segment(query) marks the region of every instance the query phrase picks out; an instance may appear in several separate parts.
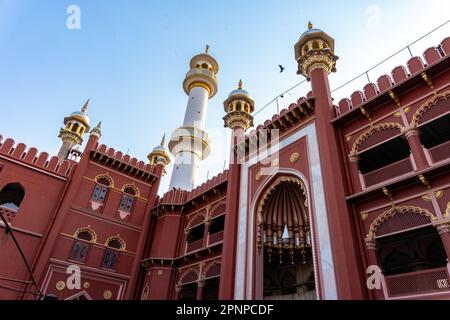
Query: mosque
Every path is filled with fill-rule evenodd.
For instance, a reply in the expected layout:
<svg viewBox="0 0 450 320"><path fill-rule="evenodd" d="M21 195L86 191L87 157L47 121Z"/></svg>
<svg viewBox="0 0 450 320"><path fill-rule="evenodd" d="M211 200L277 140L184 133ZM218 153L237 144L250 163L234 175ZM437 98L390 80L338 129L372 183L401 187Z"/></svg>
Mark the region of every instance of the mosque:
<svg viewBox="0 0 450 320"><path fill-rule="evenodd" d="M267 300L360 299L450 299L450 289L450 99L450 37L401 65L337 103L333 101L328 76L336 70L335 42L331 35L310 25L294 45L294 57L298 64L298 74L308 79L312 90L262 124L253 124L255 102L240 81L224 102L224 123L232 136L228 169L194 188L201 161L210 156L210 140L204 126L208 103L218 91L219 62L207 50L192 58L182 86L189 99L182 125L150 152L147 160L143 161L101 143L101 123L92 125L88 115L89 102L65 118L59 136L63 144L55 157L9 138L0 139L0 299L41 299L45 297L72 300L154 300L263 299ZM169 190L159 190L161 177L170 161L169 150L174 160ZM79 271L75 282L70 270Z"/></svg>

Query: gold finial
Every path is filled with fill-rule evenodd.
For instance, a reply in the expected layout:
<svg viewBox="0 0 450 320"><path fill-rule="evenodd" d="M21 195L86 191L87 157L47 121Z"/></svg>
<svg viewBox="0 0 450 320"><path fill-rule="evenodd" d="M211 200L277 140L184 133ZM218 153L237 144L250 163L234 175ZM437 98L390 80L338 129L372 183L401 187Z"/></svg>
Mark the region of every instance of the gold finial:
<svg viewBox="0 0 450 320"><path fill-rule="evenodd" d="M165 132L161 140L160 146L163 147L164 147L165 143L166 134Z"/></svg>
<svg viewBox="0 0 450 320"><path fill-rule="evenodd" d="M313 25L311 21L309 21L308 24L308 28L309 30L313 28Z"/></svg>
<svg viewBox="0 0 450 320"><path fill-rule="evenodd" d="M206 45L205 53L208 54L209 52L209 50L210 46L208 45Z"/></svg>
<svg viewBox="0 0 450 320"><path fill-rule="evenodd" d="M243 87L243 83L241 78L239 82L238 89L240 89L240 91Z"/></svg>
<svg viewBox="0 0 450 320"><path fill-rule="evenodd" d="M85 102L85 103L83 107L82 108L82 112L86 112L86 110L87 110L89 106L90 98Z"/></svg>

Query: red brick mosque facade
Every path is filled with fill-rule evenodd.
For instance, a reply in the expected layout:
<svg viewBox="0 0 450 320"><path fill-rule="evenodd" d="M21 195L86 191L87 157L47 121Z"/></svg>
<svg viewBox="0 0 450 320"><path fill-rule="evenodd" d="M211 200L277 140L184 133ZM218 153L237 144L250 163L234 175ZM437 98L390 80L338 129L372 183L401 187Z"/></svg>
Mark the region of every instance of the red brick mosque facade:
<svg viewBox="0 0 450 320"><path fill-rule="evenodd" d="M0 135L0 299L32 299L52 295L59 299L104 300L137 299L141 300L172 299L190 300L229 299L450 299L450 60L450 37L425 51L423 57L415 57L336 104L332 98L327 76L335 70L334 40L327 33L310 25L294 46L299 73L309 80L311 91L265 122L252 128L255 103L240 83L224 102L224 123L232 135L229 168L193 189L193 182L201 161L210 155L209 140L204 124L207 104L217 91L218 63L207 51L193 57L183 87L189 97L184 122L168 140L168 148L175 158L169 192L159 192L160 180L170 159L163 140L149 155L145 162L101 144L101 124L91 128L87 112L89 101L78 111L65 118L60 134L62 145L56 157ZM75 265L81 277L75 286L68 280ZM375 281L367 281L375 269ZM21 246L22 258L14 240Z"/></svg>

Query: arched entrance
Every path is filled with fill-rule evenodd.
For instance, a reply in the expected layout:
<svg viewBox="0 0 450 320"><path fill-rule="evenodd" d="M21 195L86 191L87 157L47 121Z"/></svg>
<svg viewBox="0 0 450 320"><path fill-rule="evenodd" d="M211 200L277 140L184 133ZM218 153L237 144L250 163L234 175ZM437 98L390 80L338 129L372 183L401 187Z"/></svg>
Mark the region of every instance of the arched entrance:
<svg viewBox="0 0 450 320"><path fill-rule="evenodd" d="M306 190L302 181L296 177L282 176L274 180L261 196L257 210L257 247L259 252L263 254L263 272L264 276L263 291L263 299L316 300L313 256L310 230L311 226L308 215L308 204Z"/></svg>

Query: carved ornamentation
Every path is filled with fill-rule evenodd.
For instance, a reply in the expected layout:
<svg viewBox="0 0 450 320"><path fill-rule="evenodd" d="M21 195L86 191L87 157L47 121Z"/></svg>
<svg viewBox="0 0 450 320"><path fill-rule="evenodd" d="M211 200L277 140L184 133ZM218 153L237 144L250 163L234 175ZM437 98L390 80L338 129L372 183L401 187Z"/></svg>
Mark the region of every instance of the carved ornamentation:
<svg viewBox="0 0 450 320"><path fill-rule="evenodd" d="M91 238L91 243L96 243L97 239L97 235L95 231L92 229L90 225L87 227L78 228L75 232L74 235L75 238L78 238L79 234L86 232L90 234Z"/></svg>
<svg viewBox="0 0 450 320"><path fill-rule="evenodd" d="M319 68L325 69L327 73L336 72L336 60L339 58L330 51L326 49L319 50L309 51L298 60L298 69L297 74L301 74L309 79L311 76L311 72L316 69Z"/></svg>
<svg viewBox="0 0 450 320"><path fill-rule="evenodd" d="M436 198L437 199L438 199L442 198L443 194L443 190L438 190L434 192L434 194ZM427 193L428 194L423 195L422 198L423 200L428 202L431 201L431 195Z"/></svg>
<svg viewBox="0 0 450 320"><path fill-rule="evenodd" d="M369 228L369 231L366 237L367 240L371 241L373 240L378 229L382 224L392 217L398 213L412 213L427 216L431 221L435 221L437 219L432 213L425 209L419 207L409 206L402 206L400 207L394 207L380 214L372 223Z"/></svg>
<svg viewBox="0 0 450 320"><path fill-rule="evenodd" d="M112 298L112 294L111 290L105 290L103 293L103 295L104 299L108 300Z"/></svg>
<svg viewBox="0 0 450 320"><path fill-rule="evenodd" d="M446 208L444 215L444 218L449 218L450 214L450 202L448 202Z"/></svg>
<svg viewBox="0 0 450 320"><path fill-rule="evenodd" d="M417 126L425 113L436 104L439 100L446 99L450 96L450 90L449 90L442 93L435 95L426 101L422 106L418 108L413 116L412 120L411 125Z"/></svg>
<svg viewBox="0 0 450 320"><path fill-rule="evenodd" d="M178 282L177 283L177 287L181 287L183 284L184 279L191 273L195 273L197 281L199 276L198 270L197 270L194 268L189 268L183 272L179 278Z"/></svg>
<svg viewBox="0 0 450 320"><path fill-rule="evenodd" d="M295 153L292 153L290 157L290 161L291 163L295 163L299 160L300 156L298 152L293 152Z"/></svg>
<svg viewBox="0 0 450 320"><path fill-rule="evenodd" d="M122 186L121 191L125 193L126 193L125 190L128 189L132 189L134 193L134 195L131 195L137 198L139 198L141 194L139 188L133 184L126 184Z"/></svg>
<svg viewBox="0 0 450 320"><path fill-rule="evenodd" d="M355 141L353 145L351 150L350 155L354 155L357 154L359 147L373 134L377 132L389 129L396 129L400 131L398 132L401 132L403 127L400 124L391 122L392 123L384 123L373 126L372 126L358 137Z"/></svg>
<svg viewBox="0 0 450 320"><path fill-rule="evenodd" d="M125 251L126 249L126 242L118 235L116 236L112 236L108 238L105 242L105 245L108 246L110 242L115 241L119 243L120 244L120 248L118 248L118 250Z"/></svg>
<svg viewBox="0 0 450 320"><path fill-rule="evenodd" d="M219 265L220 265L220 260L215 260L213 261L206 266L203 270L202 275L202 279L205 279L207 275L207 274L214 266Z"/></svg>
<svg viewBox="0 0 450 320"><path fill-rule="evenodd" d="M66 286L64 281L59 281L55 284L57 285L55 286L58 291L60 291L64 290Z"/></svg>
<svg viewBox="0 0 450 320"><path fill-rule="evenodd" d="M195 222L200 221L202 223L206 221L206 215L205 211L202 210L202 211L195 214L191 217L189 219L186 227L185 232L189 232L189 230L193 225ZM203 220L198 220L199 217L203 217Z"/></svg>
<svg viewBox="0 0 450 320"><path fill-rule="evenodd" d="M368 216L368 213L366 212L361 212L360 214L361 218L363 221L367 220Z"/></svg>
<svg viewBox="0 0 450 320"><path fill-rule="evenodd" d="M109 183L108 187L113 188L114 188L114 181L112 177L107 173L103 174L100 174L95 177L94 179L98 184L98 182L100 179L104 179L108 181Z"/></svg>
<svg viewBox="0 0 450 320"><path fill-rule="evenodd" d="M418 135L419 135L419 131L417 127L413 126L408 126L410 127L406 127L402 128L402 133L408 140L411 136Z"/></svg>
<svg viewBox="0 0 450 320"><path fill-rule="evenodd" d="M446 221L446 222L438 224L435 224L435 228L436 228L440 236L441 235L446 233L450 233L450 222Z"/></svg>

